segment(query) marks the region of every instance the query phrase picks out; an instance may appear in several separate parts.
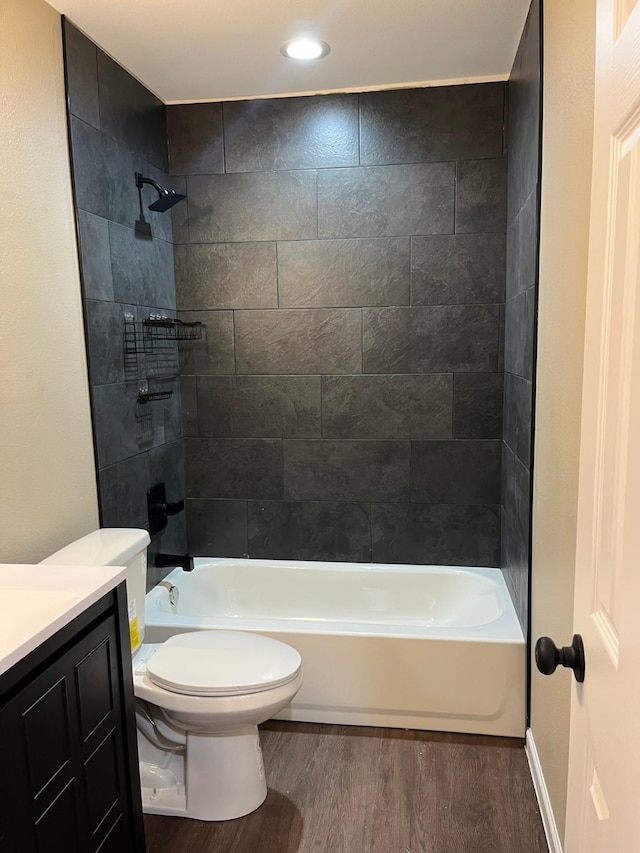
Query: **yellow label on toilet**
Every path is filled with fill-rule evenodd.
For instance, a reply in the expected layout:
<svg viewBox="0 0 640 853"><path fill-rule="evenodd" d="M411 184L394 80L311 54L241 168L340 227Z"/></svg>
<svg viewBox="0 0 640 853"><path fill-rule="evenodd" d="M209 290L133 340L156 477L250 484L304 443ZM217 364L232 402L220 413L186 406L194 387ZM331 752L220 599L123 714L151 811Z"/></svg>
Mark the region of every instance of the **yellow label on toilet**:
<svg viewBox="0 0 640 853"><path fill-rule="evenodd" d="M130 638L131 648L134 649L140 644L140 637L138 621L137 617L135 617L129 621Z"/></svg>

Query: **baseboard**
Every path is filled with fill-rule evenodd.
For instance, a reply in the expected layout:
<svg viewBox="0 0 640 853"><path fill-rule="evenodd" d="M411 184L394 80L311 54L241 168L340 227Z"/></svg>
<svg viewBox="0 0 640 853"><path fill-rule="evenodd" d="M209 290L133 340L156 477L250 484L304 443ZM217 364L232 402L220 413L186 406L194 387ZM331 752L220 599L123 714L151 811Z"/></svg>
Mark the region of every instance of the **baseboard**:
<svg viewBox="0 0 640 853"><path fill-rule="evenodd" d="M539 757L531 729L526 730L525 750L528 760L536 796L539 805L545 834L550 853L563 853L560 838Z"/></svg>

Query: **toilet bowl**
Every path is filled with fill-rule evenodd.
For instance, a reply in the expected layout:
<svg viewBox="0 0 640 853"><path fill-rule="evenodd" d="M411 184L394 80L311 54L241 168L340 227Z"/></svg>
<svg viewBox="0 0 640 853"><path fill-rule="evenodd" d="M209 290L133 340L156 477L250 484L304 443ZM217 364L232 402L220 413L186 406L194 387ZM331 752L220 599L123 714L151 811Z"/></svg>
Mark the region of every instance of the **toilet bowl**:
<svg viewBox="0 0 640 853"><path fill-rule="evenodd" d="M134 660L134 691L136 698L160 712L165 725L159 728L157 715L153 720L152 730L145 733L138 725L144 810L151 813L181 814L202 820L224 820L242 816L254 810L265 800L267 789L257 726L276 714L289 704L302 684L301 659L294 649L278 641L249 633L230 631L203 631L173 636L160 646L142 646ZM148 771L160 765L171 772L170 784L160 788ZM167 750L167 741L176 747L183 746L185 752ZM138 719L143 711L138 703Z"/></svg>
<svg viewBox="0 0 640 853"><path fill-rule="evenodd" d="M47 558L44 563L64 565L125 565L127 569L127 589L132 649L143 811L150 813L182 816L207 821L219 821L240 817L259 807L268 793L257 726L284 709L292 700L302 684L301 657L295 649L277 640L243 631L206 630L175 635L162 644L144 644L144 595L146 584L146 550L150 540L146 530L105 529L94 532Z"/></svg>

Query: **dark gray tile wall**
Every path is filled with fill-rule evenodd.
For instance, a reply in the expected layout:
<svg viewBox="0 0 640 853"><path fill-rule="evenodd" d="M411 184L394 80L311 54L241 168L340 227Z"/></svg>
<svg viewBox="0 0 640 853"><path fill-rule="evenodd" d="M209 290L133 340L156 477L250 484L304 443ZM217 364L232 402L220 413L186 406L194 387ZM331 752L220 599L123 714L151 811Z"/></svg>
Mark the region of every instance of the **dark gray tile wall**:
<svg viewBox="0 0 640 853"><path fill-rule="evenodd" d="M181 347L183 429L185 434L189 549L197 554L211 555L499 566L500 556L500 509L507 176L504 136L505 85L501 83L392 92L168 107L169 161L176 185L187 185L188 205L177 207L174 219L176 306L182 318L206 322L206 339Z"/></svg>
<svg viewBox="0 0 640 853"><path fill-rule="evenodd" d="M176 305L171 215L149 212L146 207L153 199L153 190L143 189L144 215L152 227L153 239L141 240L133 228L142 211L134 176L136 169L162 183L174 185L167 172L166 109L161 102L65 20L66 63L75 196L80 247L92 405L102 526L148 527L146 492L154 482L166 481L169 500L184 498L184 457L180 389L178 377L159 379L162 366L150 356L139 367L151 377L150 388L174 391L170 400L142 405L137 402L138 380L123 346L124 312L130 312L141 318L152 312L174 314ZM186 526L184 513L170 519L168 527L152 542L149 581L154 582L160 573L153 572L153 552L184 553L186 549ZM173 357L173 374L180 372L177 351Z"/></svg>
<svg viewBox="0 0 640 853"><path fill-rule="evenodd" d="M523 629L527 627L530 560L530 486L532 458L534 351L537 293L537 264L539 217L539 163L541 96L541 37L540 0L533 0L517 53L508 86L509 132L506 281L503 428L501 565Z"/></svg>

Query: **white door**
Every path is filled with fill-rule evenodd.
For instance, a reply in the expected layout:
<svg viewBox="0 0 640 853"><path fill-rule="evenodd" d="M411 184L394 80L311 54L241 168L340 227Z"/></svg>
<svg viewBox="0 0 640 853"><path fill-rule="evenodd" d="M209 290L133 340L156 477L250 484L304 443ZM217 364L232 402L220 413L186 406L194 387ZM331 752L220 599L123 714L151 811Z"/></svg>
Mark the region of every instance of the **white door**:
<svg viewBox="0 0 640 853"><path fill-rule="evenodd" d="M584 685L573 684L568 802L565 853L635 853L640 852L640 0L597 0L595 132L580 473L574 630L584 637L586 672Z"/></svg>

